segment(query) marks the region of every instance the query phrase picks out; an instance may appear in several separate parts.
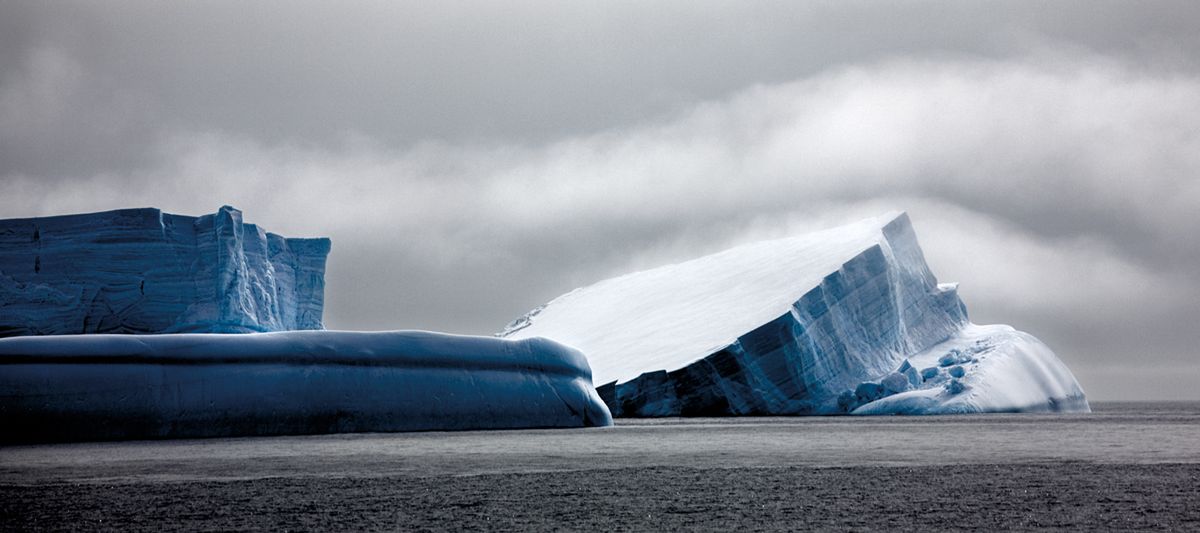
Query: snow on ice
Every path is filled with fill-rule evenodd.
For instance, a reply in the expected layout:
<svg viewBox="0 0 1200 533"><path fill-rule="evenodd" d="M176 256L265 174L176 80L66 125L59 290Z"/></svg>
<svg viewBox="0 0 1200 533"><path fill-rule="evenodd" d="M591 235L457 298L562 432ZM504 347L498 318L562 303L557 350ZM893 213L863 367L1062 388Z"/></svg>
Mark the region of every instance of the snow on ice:
<svg viewBox="0 0 1200 533"><path fill-rule="evenodd" d="M1000 411L1089 411L1086 399L1076 380L1050 349L1033 337L1004 326L971 325L955 284L939 284L928 268L907 215L892 214L821 232L746 245L702 258L610 279L567 293L511 323L498 335L509 338L549 337L582 350L589 358L600 394L616 416L949 413Z"/></svg>

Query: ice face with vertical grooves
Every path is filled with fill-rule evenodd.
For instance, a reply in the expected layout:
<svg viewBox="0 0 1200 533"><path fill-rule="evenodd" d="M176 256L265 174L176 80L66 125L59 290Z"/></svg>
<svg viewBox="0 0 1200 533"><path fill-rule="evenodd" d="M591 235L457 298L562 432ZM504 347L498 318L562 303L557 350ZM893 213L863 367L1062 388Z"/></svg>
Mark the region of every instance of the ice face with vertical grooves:
<svg viewBox="0 0 1200 533"><path fill-rule="evenodd" d="M0 336L106 333L259 332L322 329L325 261L331 246L326 238L303 239L282 237L243 221L241 211L225 205L213 214L196 217L170 214L151 208L37 218L0 220Z"/></svg>
<svg viewBox="0 0 1200 533"><path fill-rule="evenodd" d="M1070 372L1045 372L1042 380L1006 380L1007 373L1039 366L1004 364L1021 358L1001 357L1016 350L1053 368L1064 368L1050 349L1024 349L1010 337L995 336L989 350L974 357L994 359L993 364L971 366L971 381L941 373L926 380L908 359L959 337L972 326L954 285L938 283L926 264L908 216L898 213L812 234L743 246L694 260L615 278L567 293L511 323L500 335L511 338L545 336L581 349L589 357L599 392L615 416L740 415L866 413L904 412L919 413L1014 410L1087 410L1086 398ZM896 394L936 389L935 400L892 410L867 406ZM959 394L988 382L1004 382L1025 390L1018 394L991 393L992 398L963 403Z"/></svg>

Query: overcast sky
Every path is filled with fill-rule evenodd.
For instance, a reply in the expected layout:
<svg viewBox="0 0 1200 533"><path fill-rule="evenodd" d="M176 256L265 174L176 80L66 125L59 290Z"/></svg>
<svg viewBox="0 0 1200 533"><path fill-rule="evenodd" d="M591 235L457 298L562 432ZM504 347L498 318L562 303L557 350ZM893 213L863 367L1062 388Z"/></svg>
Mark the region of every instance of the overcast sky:
<svg viewBox="0 0 1200 533"><path fill-rule="evenodd" d="M334 244L327 271L326 325L342 329L424 329L490 334L527 310L582 284L751 242L843 223L894 209L909 211L933 271L944 281L956 281L975 322L1012 324L1044 339L1072 369L1092 399L1200 399L1200 34L1200 2L1088 2L662 2L321 3L167 2L5 2L0 5L0 219L147 206L196 216L230 203L270 231L290 236L330 236Z"/></svg>

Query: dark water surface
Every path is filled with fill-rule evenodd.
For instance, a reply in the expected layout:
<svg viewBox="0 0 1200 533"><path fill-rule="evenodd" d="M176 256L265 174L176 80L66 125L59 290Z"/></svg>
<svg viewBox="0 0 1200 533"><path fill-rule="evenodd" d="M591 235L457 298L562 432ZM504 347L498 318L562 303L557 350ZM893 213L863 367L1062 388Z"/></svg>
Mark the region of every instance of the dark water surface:
<svg viewBox="0 0 1200 533"><path fill-rule="evenodd" d="M233 529L256 528L317 529L763 529L1200 529L1200 403L1096 404L1090 415L992 415L932 417L687 419L619 420L616 427L595 429L343 435L18 446L0 448L0 529Z"/></svg>

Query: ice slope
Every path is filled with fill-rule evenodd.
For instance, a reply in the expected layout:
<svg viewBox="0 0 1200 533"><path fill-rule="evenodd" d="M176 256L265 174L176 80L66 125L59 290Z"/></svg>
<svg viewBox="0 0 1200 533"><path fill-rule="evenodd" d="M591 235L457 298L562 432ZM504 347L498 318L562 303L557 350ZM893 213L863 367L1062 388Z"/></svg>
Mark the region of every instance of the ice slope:
<svg viewBox="0 0 1200 533"><path fill-rule="evenodd" d="M939 284L927 267L907 215L896 213L817 233L747 245L702 258L607 280L567 293L508 325L500 335L509 338L548 337L580 349L588 356L600 393L615 416L826 414L850 412L893 392L876 382L891 375L908 358L956 337L971 325L954 285ZM1034 408L1025 399L1038 396L1047 405L1086 409L1086 402L1070 372L1038 375L1045 380L1010 385L1021 392L976 390L976 400L953 403L980 411ZM1048 348L1021 352L1049 367L1062 365ZM986 379L1009 383L1000 377L1010 365L996 365Z"/></svg>
<svg viewBox="0 0 1200 533"><path fill-rule="evenodd" d="M322 328L325 261L330 249L330 240L285 238L242 221L242 212L226 205L213 214L197 217L175 215L148 208L37 218L0 220L0 336L96 333L255 332Z"/></svg>
<svg viewBox="0 0 1200 533"><path fill-rule="evenodd" d="M1028 334L1003 325L982 326L971 324L946 341L904 361L898 371L880 379L880 399L856 398L847 403L853 414L938 414L994 412L1090 412L1085 395L1069 370L1045 344ZM914 374L907 368L913 368L918 379L910 379ZM896 374L905 375L905 380L896 379ZM898 385L886 386L890 382Z"/></svg>
<svg viewBox="0 0 1200 533"><path fill-rule="evenodd" d="M86 335L0 338L0 441L62 441L295 434L345 432L599 426L611 424L611 415L592 387L587 359L577 351L546 339L508 340L413 331L374 332L299 331L246 334Z"/></svg>

